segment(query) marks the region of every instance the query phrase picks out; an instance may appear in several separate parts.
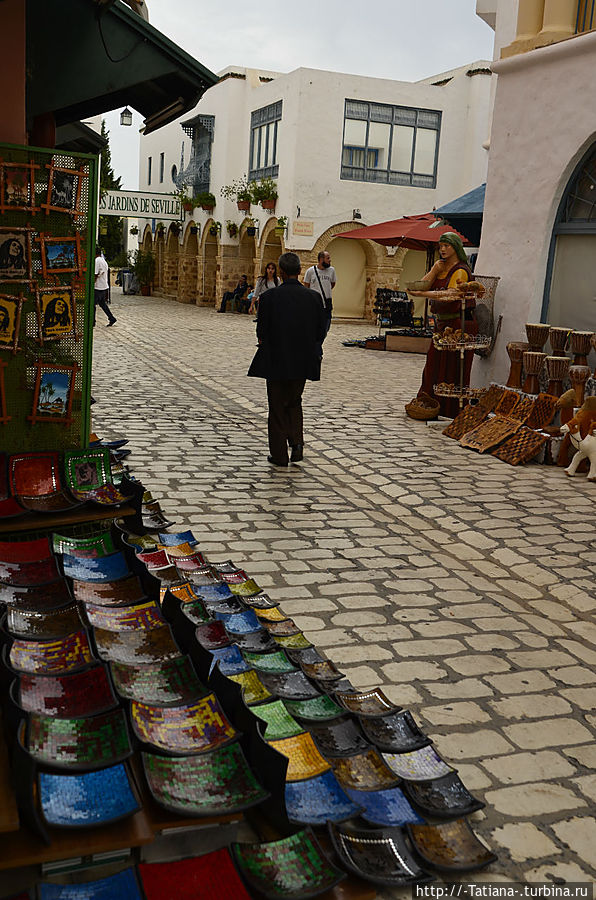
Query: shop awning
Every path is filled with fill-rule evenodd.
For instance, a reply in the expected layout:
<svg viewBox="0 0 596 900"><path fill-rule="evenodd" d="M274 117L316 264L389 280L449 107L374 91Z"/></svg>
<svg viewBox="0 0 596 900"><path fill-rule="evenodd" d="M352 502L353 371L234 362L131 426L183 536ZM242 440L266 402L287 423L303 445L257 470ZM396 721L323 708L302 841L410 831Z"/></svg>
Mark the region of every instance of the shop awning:
<svg viewBox="0 0 596 900"><path fill-rule="evenodd" d="M27 0L27 116L29 124L37 117L53 111L57 127L129 105L145 118L145 133L150 133L194 108L205 90L217 82L217 77L119 0L111 4L99 4L93 0L61 0L56 4L45 0Z"/></svg>
<svg viewBox="0 0 596 900"><path fill-rule="evenodd" d="M439 243L441 234L455 229L440 222L432 212L422 215L405 217L371 226L363 227L336 235L337 237L364 240L371 240L386 246L395 246L424 251ZM464 244L470 243L464 235L460 234Z"/></svg>
<svg viewBox="0 0 596 900"><path fill-rule="evenodd" d="M468 237L472 246L479 246L482 226L486 184L482 185L435 210L435 215L439 216L455 228L464 232Z"/></svg>

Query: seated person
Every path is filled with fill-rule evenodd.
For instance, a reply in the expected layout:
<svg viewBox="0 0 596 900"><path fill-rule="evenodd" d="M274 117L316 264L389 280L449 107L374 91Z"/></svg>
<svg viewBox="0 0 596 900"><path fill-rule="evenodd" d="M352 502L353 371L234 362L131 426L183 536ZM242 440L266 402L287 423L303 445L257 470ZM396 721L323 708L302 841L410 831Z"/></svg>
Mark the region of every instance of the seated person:
<svg viewBox="0 0 596 900"><path fill-rule="evenodd" d="M220 308L217 312L224 313L226 310L227 301L234 300L237 307L243 312L248 312L249 301L245 296L250 287L247 280L247 275L243 274L233 291L226 291L223 296Z"/></svg>

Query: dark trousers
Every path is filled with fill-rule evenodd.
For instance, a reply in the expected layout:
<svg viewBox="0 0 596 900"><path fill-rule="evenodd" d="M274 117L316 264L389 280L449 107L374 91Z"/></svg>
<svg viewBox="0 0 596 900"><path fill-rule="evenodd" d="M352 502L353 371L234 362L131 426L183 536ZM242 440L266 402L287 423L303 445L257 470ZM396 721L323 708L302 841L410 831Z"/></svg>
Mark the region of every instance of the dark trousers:
<svg viewBox="0 0 596 900"><path fill-rule="evenodd" d="M303 417L301 401L306 379L274 380L267 379L268 413L268 435L270 455L277 463L288 463L288 445L293 446L303 443Z"/></svg>
<svg viewBox="0 0 596 900"><path fill-rule="evenodd" d="M109 322L115 322L116 318L112 313L107 302L109 291L107 290L100 290L94 289L94 302L95 306L94 311L94 326L95 324L95 318L96 308L99 306L107 316Z"/></svg>

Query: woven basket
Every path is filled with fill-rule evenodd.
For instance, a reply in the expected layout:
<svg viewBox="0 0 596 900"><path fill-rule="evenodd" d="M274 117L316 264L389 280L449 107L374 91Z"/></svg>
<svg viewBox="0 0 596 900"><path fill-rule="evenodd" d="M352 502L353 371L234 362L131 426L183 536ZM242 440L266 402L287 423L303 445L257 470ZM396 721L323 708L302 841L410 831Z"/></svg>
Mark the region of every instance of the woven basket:
<svg viewBox="0 0 596 900"><path fill-rule="evenodd" d="M425 394L420 397L415 398L405 405L405 410L408 416L416 420L425 421L433 419L438 416L440 409L440 403L427 394ZM424 401L425 406L420 405L420 400Z"/></svg>

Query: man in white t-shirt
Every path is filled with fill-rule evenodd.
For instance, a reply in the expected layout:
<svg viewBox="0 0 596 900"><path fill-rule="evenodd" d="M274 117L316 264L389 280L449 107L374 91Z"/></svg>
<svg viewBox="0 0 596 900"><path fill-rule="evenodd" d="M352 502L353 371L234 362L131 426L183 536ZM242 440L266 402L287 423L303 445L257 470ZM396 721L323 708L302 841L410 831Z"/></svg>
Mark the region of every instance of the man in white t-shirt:
<svg viewBox="0 0 596 900"><path fill-rule="evenodd" d="M316 266L312 266L305 272L304 281L305 286L319 293L322 299L325 309L327 317L327 332L331 324L332 308L332 291L336 283L336 271L331 265L331 259L330 254L326 251L321 251L318 255L318 261Z"/></svg>
<svg viewBox="0 0 596 900"><path fill-rule="evenodd" d="M95 309L94 307L94 326L95 324L95 310L98 305L102 309L108 318L108 327L113 325L117 321L110 309L108 304L109 288L108 280L109 274L109 269L106 261L103 256L100 248L96 246L95 271L94 296Z"/></svg>

